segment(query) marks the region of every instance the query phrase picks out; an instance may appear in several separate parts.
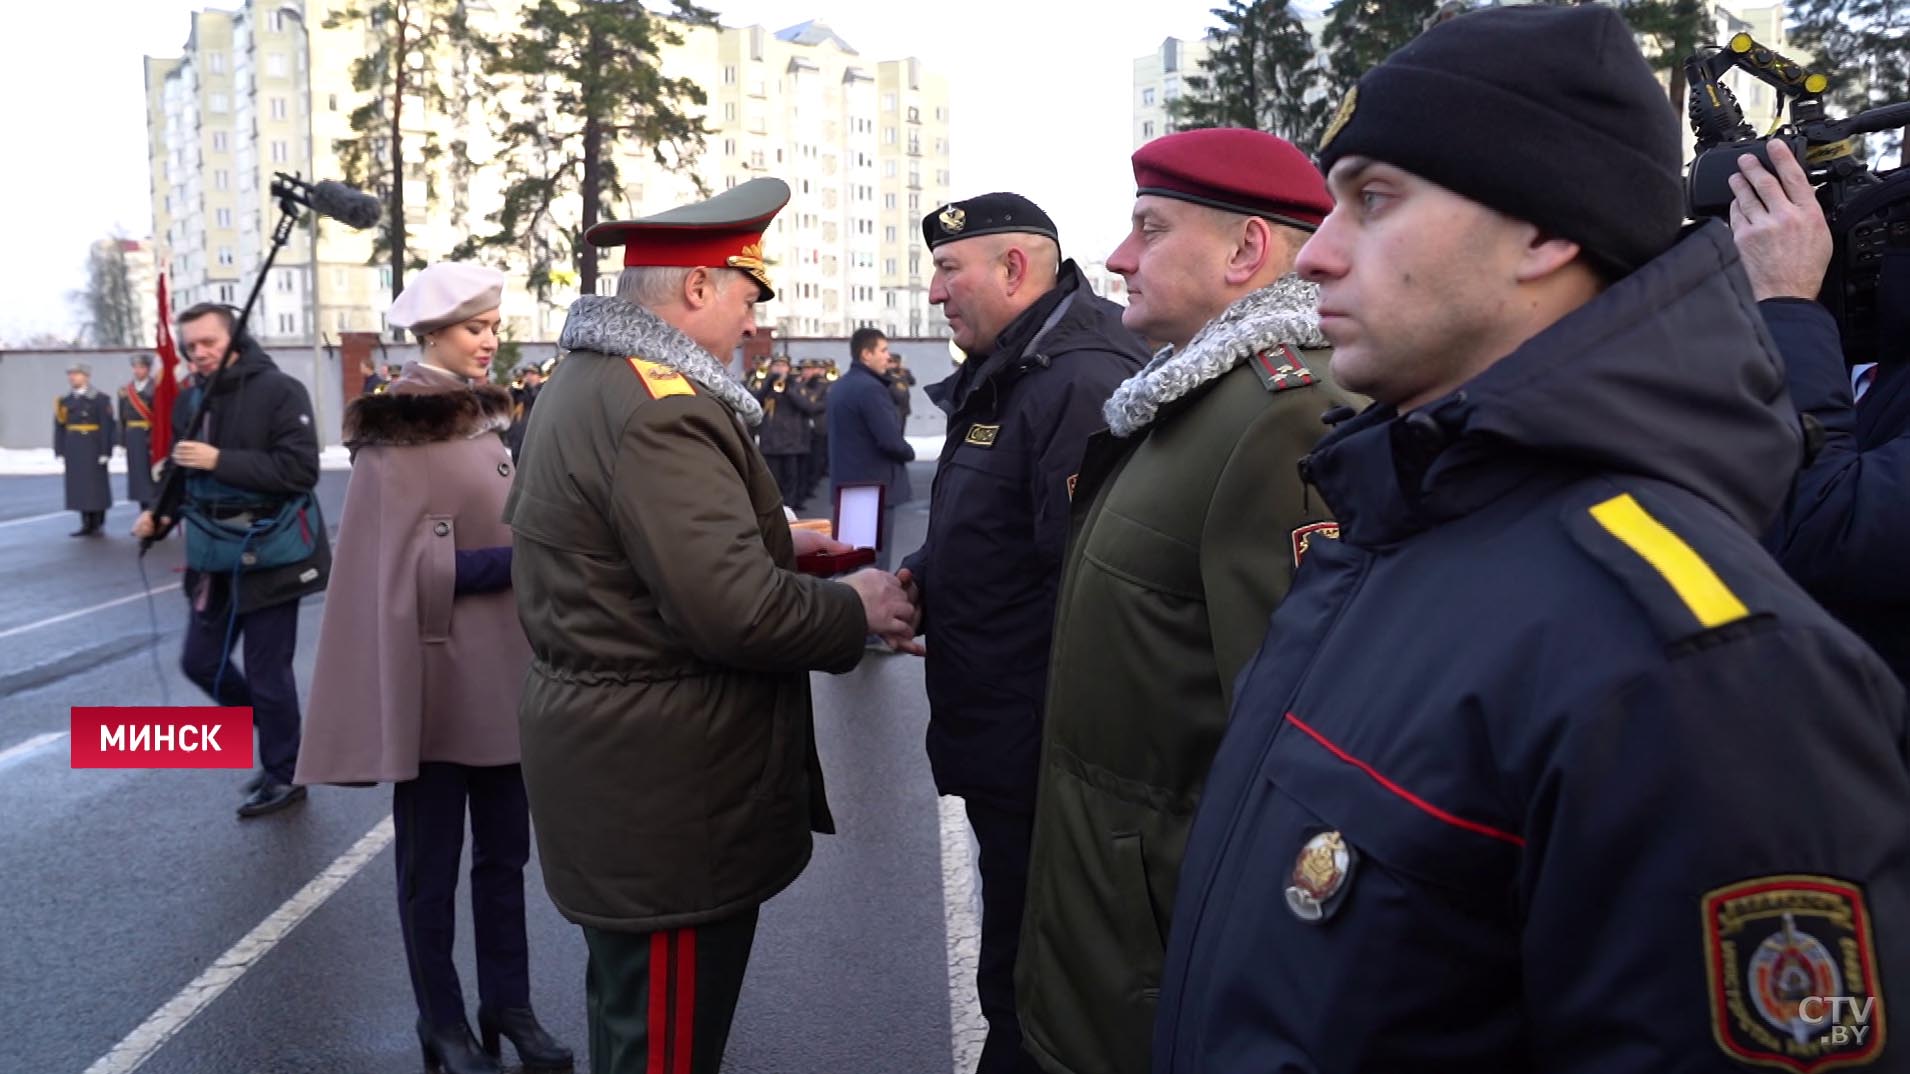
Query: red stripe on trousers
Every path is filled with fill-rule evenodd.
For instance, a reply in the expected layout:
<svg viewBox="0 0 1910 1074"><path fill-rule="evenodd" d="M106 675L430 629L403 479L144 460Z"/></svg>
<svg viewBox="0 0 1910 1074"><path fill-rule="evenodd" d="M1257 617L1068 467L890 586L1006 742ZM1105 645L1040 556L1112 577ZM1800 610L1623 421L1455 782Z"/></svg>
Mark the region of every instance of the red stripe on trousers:
<svg viewBox="0 0 1910 1074"><path fill-rule="evenodd" d="M691 1068L696 978L696 928L678 929L675 1062L673 1074L690 1074Z"/></svg>
<svg viewBox="0 0 1910 1074"><path fill-rule="evenodd" d="M669 933L656 931L652 936L650 959L650 990L648 1020L648 1059L645 1074L667 1074L665 1062L666 1031L668 1027L668 980Z"/></svg>

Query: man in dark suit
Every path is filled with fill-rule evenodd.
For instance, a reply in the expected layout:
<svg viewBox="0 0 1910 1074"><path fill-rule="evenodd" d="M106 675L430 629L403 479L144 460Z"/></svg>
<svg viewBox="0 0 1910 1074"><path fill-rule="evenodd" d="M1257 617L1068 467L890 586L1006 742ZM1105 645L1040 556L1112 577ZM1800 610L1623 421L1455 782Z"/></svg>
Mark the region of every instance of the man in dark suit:
<svg viewBox="0 0 1910 1074"><path fill-rule="evenodd" d="M884 501L879 534L878 567L888 569L891 559L894 509L912 496L906 465L916 457L902 433L902 425L885 377L890 361L887 337L876 328L859 328L851 338L852 364L829 392L827 415L829 466L832 501L836 489L844 485L876 483L884 486Z"/></svg>

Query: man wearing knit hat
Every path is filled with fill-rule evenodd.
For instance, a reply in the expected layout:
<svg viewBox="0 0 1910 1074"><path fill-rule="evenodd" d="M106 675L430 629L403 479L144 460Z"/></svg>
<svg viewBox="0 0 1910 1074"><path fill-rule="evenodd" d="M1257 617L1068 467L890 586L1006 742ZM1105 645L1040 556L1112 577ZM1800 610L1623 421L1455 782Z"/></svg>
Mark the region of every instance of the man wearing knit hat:
<svg viewBox="0 0 1910 1074"><path fill-rule="evenodd" d="M1294 255L1331 207L1322 176L1298 149L1271 134L1241 128L1177 132L1148 143L1132 157L1137 189L1130 234L1107 260L1127 281L1126 327L1168 345L1115 391L1103 411L1110 429L1092 438L1074 494L1078 512L1056 618L1039 799L1017 984L1025 1045L1047 1069L1079 1074L1145 1074L1161 953L1190 812L1227 719L1234 676L1252 654L1306 549L1336 531L1323 501L1307 495L1295 466L1325 431L1319 415L1347 397L1325 382L1328 355L1315 316L1316 287L1292 274Z"/></svg>
<svg viewBox="0 0 1910 1074"><path fill-rule="evenodd" d="M753 329L755 303L774 297L761 237L790 194L782 180L757 179L703 202L637 220L602 223L585 235L593 245L626 248L618 297L584 296L571 306L559 343L569 353L542 390L505 515L515 534L512 582L534 657L519 710L523 772L548 891L561 913L582 927L589 952L590 1069L597 1074L717 1074L763 903L795 880L811 858L812 831L833 832L814 743L808 672L853 669L869 633L912 645L915 612L893 575L869 570L835 582L795 572L798 553L851 550L844 544L788 527L776 484L750 435L763 410L727 367L736 346Z"/></svg>
<svg viewBox="0 0 1910 1074"><path fill-rule="evenodd" d="M1335 377L1376 404L1340 422L1301 465L1340 523L1339 540L1317 541L1245 670L1189 836L1169 937L1152 1052L1156 1074L1257 1070L1372 1071L1812 1070L1869 1064L1894 1070L1882 1012L1910 990L1910 779L1903 691L1880 660L1792 584L1757 544L1803 456L1803 434L1730 234L1715 222L1680 235L1678 121L1624 23L1609 6L1491 8L1441 22L1361 78L1329 129L1320 154L1335 205L1296 262L1316 284Z"/></svg>
<svg viewBox="0 0 1910 1074"><path fill-rule="evenodd" d="M1053 219L1026 197L1000 191L952 203L925 215L921 227L935 264L929 300L941 306L967 359L953 375L926 392L950 416L932 492L926 541L899 574L919 589L924 630L932 635L924 675L931 712L926 746L939 793L961 797L978 843L983 907L976 989L989 1027L977 1074L1037 1070L1022 1047L1014 991L1014 964L1021 929L1055 602L1069 532L1071 500L1087 438L1103 426L1102 407L1114 388L1140 367L1146 354L1138 339L1120 325L1121 307L1094 294L1076 263L1063 260Z"/></svg>

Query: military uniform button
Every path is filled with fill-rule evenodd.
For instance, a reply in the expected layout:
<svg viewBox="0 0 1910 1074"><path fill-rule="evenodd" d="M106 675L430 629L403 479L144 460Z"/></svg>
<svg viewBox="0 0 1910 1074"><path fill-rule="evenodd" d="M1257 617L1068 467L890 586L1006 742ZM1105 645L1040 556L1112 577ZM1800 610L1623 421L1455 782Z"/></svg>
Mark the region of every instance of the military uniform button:
<svg viewBox="0 0 1910 1074"><path fill-rule="evenodd" d="M500 462L497 468L500 476L510 476L512 469L510 462Z"/></svg>

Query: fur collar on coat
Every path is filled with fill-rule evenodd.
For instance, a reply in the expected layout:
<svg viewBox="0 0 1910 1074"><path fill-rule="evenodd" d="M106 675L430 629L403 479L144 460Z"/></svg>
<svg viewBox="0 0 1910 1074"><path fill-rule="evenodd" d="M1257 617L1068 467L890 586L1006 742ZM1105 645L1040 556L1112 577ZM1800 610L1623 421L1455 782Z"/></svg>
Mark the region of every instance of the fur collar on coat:
<svg viewBox="0 0 1910 1074"><path fill-rule="evenodd" d="M352 452L369 445L410 446L450 440L473 439L486 434L507 430L512 422L512 399L506 390L488 383L469 385L456 377L420 367L413 363L385 392L357 397L348 404L343 423L343 443Z"/></svg>
<svg viewBox="0 0 1910 1074"><path fill-rule="evenodd" d="M749 427L758 427L764 419L761 405L728 371L725 364L681 332L644 307L613 297L584 295L571 305L559 342L560 349L594 351L618 357L636 356L667 366L692 381L728 407Z"/></svg>
<svg viewBox="0 0 1910 1074"><path fill-rule="evenodd" d="M1283 343L1298 348L1316 348L1328 345L1320 331L1317 312L1318 287L1291 273L1261 289L1241 297L1207 325L1178 353L1171 346L1161 349L1143 369L1118 387L1104 406L1104 416L1114 437L1132 437L1153 422L1160 408L1217 379L1254 354Z"/></svg>

